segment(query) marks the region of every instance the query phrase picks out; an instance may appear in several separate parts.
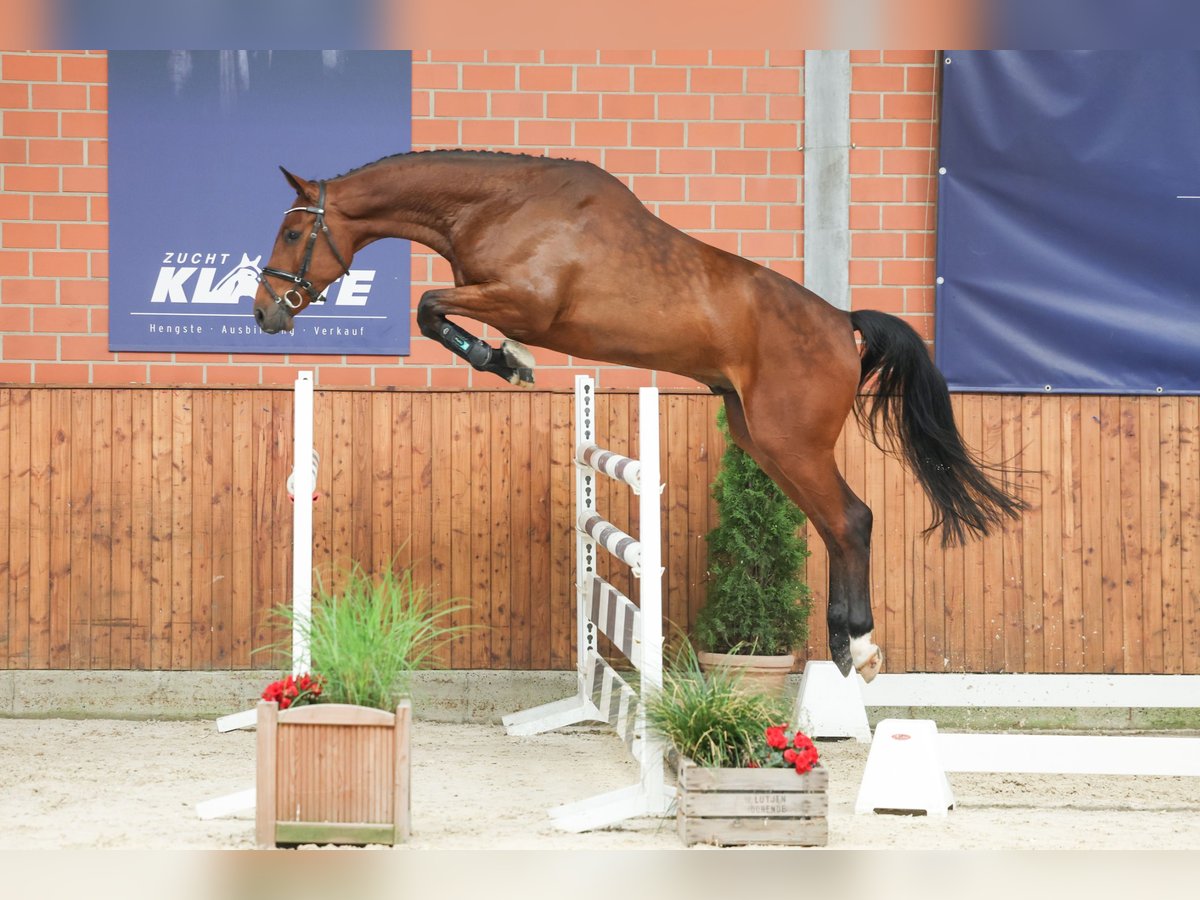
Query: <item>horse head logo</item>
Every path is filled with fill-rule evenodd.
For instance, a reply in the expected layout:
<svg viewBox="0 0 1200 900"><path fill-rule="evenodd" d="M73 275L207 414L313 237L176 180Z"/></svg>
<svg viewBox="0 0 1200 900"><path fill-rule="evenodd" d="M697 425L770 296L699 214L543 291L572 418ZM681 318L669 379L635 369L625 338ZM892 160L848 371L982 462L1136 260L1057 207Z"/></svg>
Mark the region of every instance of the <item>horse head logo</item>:
<svg viewBox="0 0 1200 900"><path fill-rule="evenodd" d="M261 253L252 260L243 251L240 263L224 276L213 287L211 292L216 302L234 304L244 297L253 297L256 292L260 270Z"/></svg>

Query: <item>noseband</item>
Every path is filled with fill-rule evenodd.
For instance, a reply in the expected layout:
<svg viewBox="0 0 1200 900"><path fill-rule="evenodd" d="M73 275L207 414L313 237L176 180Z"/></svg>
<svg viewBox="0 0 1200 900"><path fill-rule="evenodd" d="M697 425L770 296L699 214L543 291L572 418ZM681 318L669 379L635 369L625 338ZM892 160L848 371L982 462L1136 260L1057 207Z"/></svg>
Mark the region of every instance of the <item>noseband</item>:
<svg viewBox="0 0 1200 900"><path fill-rule="evenodd" d="M263 285L276 304L283 307L291 314L303 305L304 299L300 294L301 289L306 294L310 303L321 303L325 300L314 291L312 282L305 277L311 262L318 234L323 233L331 251L345 274L349 268L335 245L324 218L325 212L326 182L319 181L319 195L316 206L300 206L291 208L285 212L301 211L314 214L315 218L299 271L294 273L264 266L258 277L259 283ZM280 295L275 292L266 277L271 276L290 282L293 286Z"/></svg>

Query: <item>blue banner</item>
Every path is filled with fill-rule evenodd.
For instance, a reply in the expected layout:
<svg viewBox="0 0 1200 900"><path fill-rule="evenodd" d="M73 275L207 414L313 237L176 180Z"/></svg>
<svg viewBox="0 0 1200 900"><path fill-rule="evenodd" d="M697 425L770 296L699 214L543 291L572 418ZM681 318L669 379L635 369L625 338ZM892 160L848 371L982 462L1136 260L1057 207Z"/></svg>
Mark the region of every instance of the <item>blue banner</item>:
<svg viewBox="0 0 1200 900"><path fill-rule="evenodd" d="M407 241L382 240L356 253L350 272L328 288L326 305L308 308L296 318L294 332L268 336L257 329L252 312L258 272L266 264L282 217L296 196L277 168L281 165L303 177L328 179L372 160L411 149L411 54L404 51L114 51L109 54L110 350L405 355L409 354L410 250Z"/></svg>
<svg viewBox="0 0 1200 900"><path fill-rule="evenodd" d="M1144 394L1200 392L1200 108L1200 53L1193 51L956 51L945 54L938 217L936 360L954 390Z"/></svg>

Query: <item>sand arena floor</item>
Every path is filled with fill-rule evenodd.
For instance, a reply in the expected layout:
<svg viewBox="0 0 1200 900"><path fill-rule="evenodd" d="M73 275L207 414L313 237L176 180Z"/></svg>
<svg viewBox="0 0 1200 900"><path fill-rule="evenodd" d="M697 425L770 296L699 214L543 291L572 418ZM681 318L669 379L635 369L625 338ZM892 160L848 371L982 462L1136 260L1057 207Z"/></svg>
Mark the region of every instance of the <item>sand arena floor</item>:
<svg viewBox="0 0 1200 900"><path fill-rule="evenodd" d="M0 719L0 849L99 848L233 849L254 847L253 813L204 822L195 815L195 803L254 785L254 732L218 733L212 721L161 721ZM672 819L634 819L610 830L568 835L552 829L546 809L635 782L636 770L619 739L609 729L581 727L529 738L508 738L499 726L417 722L413 730L413 838L404 850L680 848ZM1046 849L1200 849L1200 779L1066 776L954 775L951 780L958 805L947 817L855 816L852 808L869 747L851 742L822 742L818 745L830 774L830 848L939 850Z"/></svg>

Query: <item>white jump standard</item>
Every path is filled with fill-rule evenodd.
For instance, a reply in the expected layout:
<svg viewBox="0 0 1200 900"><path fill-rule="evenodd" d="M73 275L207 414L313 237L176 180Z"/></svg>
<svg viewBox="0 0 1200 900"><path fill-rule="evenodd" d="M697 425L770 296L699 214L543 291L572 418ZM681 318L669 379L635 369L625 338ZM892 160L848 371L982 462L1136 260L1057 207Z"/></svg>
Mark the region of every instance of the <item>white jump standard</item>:
<svg viewBox="0 0 1200 900"><path fill-rule="evenodd" d="M504 717L503 721L509 735L531 735L586 721L602 721L613 725L639 763L640 777L636 785L549 810L557 829L576 832L605 827L635 816L668 814L674 793L663 777L663 744L649 734L640 697L597 652L597 633L603 633L640 673L642 684L651 691L662 687L661 567L658 393L653 387L639 390L639 460L604 450L595 444L595 387L590 377L578 376L575 383L576 503L577 695ZM599 473L627 483L639 496L639 539L630 536L603 519L596 509L595 477ZM602 547L631 568L640 586L640 607L596 574L597 547Z"/></svg>
<svg viewBox="0 0 1200 900"><path fill-rule="evenodd" d="M287 481L287 490L293 501L293 596L292 672L297 676L311 669L310 650L306 635L307 625L311 618L312 588L313 505L317 480L319 457L314 447L314 391L313 372L297 373L294 389L294 420L293 471ZM252 809L255 805L255 788L199 803L196 808L200 819L212 819ZM221 717L217 723L218 731L223 732L255 727L257 720L256 708ZM300 463L310 456L312 461L311 468Z"/></svg>

